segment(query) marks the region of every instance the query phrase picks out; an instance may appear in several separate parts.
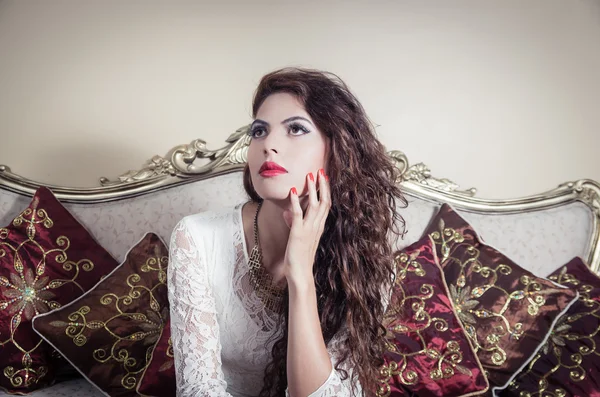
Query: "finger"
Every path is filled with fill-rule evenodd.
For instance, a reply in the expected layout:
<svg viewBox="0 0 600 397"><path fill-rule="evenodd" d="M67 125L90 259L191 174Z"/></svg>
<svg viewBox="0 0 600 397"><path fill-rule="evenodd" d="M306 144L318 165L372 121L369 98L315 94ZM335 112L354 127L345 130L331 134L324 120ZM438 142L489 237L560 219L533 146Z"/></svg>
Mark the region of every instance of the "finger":
<svg viewBox="0 0 600 397"><path fill-rule="evenodd" d="M328 215L330 211L331 203L330 189L328 179L320 170L319 174L318 181L320 187L320 191L319 204L318 214L315 220L315 224L320 234L322 234L325 226Z"/></svg>
<svg viewBox="0 0 600 397"><path fill-rule="evenodd" d="M292 187L290 191L290 197L292 216L292 220L291 229L300 226L302 222L303 213L301 208L297 191L295 187Z"/></svg>
<svg viewBox="0 0 600 397"><path fill-rule="evenodd" d="M306 177L306 181L308 193L308 207L304 215L304 220L314 220L318 213L319 207L319 200L318 195L316 189L316 181L314 176L311 171Z"/></svg>
<svg viewBox="0 0 600 397"><path fill-rule="evenodd" d="M283 216L286 226L289 228L291 228L293 221L293 213L291 210L287 209L283 211Z"/></svg>
<svg viewBox="0 0 600 397"><path fill-rule="evenodd" d="M318 173L319 195L319 212L318 216L320 220L324 223L327 216L331 207L331 191L329 179L325 174L324 170L320 169Z"/></svg>

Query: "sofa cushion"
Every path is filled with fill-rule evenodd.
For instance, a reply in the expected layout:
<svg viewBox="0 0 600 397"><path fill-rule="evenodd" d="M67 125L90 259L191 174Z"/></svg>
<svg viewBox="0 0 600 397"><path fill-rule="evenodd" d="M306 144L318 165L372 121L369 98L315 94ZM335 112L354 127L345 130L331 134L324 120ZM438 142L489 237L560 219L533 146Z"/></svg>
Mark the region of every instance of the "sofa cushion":
<svg viewBox="0 0 600 397"><path fill-rule="evenodd" d="M150 362L151 354L168 319L169 311L166 281L168 261L168 250L159 237L149 232L126 256L125 261L87 293L69 304L45 314L36 317L33 324L35 331L54 347L91 382L110 396L137 396L136 388L142 375Z"/></svg>
<svg viewBox="0 0 600 397"><path fill-rule="evenodd" d="M600 333L600 278L590 270L581 258L575 258L566 265L552 274L550 279L578 291L581 296L558 321L546 343L527 367L511 382L506 395L536 395L574 396L600 396Z"/></svg>
<svg viewBox="0 0 600 397"><path fill-rule="evenodd" d="M24 210L5 228L0 228L0 388L13 393L26 393L53 383L54 368L51 349L32 329L31 321L34 316L65 305L91 288L105 275L111 272L118 264L111 256L63 206L47 188L42 187L37 190L28 207Z"/></svg>
<svg viewBox="0 0 600 397"><path fill-rule="evenodd" d="M449 205L444 204L426 232L433 240L450 290L454 306L486 371L493 390L505 388L519 370L530 361L541 347L558 318L577 297L577 293L546 279L537 277L494 248L484 243L470 224L461 217Z"/></svg>
<svg viewBox="0 0 600 397"><path fill-rule="evenodd" d="M387 330L387 349L384 356L385 363L381 371L382 376L378 396L398 396L409 395L406 391L424 397L434 397L471 396L484 393L489 386L480 363L469 342L468 337L454 312L441 268L439 266L435 248L429 236L425 237L396 254L395 264L396 274L391 300L384 316L384 325Z"/></svg>
<svg viewBox="0 0 600 397"><path fill-rule="evenodd" d="M167 321L159 339L152 353L149 364L138 385L137 390L139 394L149 397L175 397L176 393L176 383L174 364L174 354L171 337L170 326L170 321Z"/></svg>

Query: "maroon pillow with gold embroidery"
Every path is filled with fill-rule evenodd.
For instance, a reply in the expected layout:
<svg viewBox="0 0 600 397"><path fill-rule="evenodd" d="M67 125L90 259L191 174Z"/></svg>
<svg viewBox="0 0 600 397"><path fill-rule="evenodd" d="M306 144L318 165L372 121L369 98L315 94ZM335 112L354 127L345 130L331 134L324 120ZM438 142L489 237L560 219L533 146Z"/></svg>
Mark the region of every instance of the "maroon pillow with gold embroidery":
<svg viewBox="0 0 600 397"><path fill-rule="evenodd" d="M119 264L63 206L48 188L42 187L37 190L29 206L15 218L9 226L0 229L0 388L10 393L27 393L54 383L54 368L51 348L32 329L31 320L36 315L67 304L91 288L105 275L112 271Z"/></svg>
<svg viewBox="0 0 600 397"><path fill-rule="evenodd" d="M168 249L156 234L149 233L127 253L124 262L93 288L78 299L61 308L36 317L33 323L34 329L50 344L54 347L85 377L108 395L115 396L137 396L136 389L142 375L150 362L151 353L162 332L169 315L166 280L168 260Z"/></svg>
<svg viewBox="0 0 600 397"><path fill-rule="evenodd" d="M137 390L140 395L151 397L176 397L176 383L174 365L174 355L171 338L170 325L170 321L167 321L159 339L154 349L148 366L139 383Z"/></svg>
<svg viewBox="0 0 600 397"><path fill-rule="evenodd" d="M480 361L488 374L488 378L493 391L505 388L520 369L533 358L558 318L577 297L577 293L543 278L538 278L492 247L483 243L473 228L448 205L444 204L426 232L433 239L451 294L454 306L468 334Z"/></svg>
<svg viewBox="0 0 600 397"><path fill-rule="evenodd" d="M382 375L377 396L403 396L412 393L421 397L432 397L473 396L485 393L489 386L480 363L470 344L466 334L454 312L441 268L439 266L435 249L430 237L425 236L421 240L396 254L395 264L396 270L396 277L390 302L384 316L384 325L387 330L387 347L384 357L385 365L379 370Z"/></svg>
<svg viewBox="0 0 600 397"><path fill-rule="evenodd" d="M552 274L549 278L579 292L579 298L558 321L552 332L540 351L527 367L512 381L507 390L503 392L503 396L519 395L536 396L558 396L569 397L600 396L600 278L591 271L580 258L575 258L566 265Z"/></svg>

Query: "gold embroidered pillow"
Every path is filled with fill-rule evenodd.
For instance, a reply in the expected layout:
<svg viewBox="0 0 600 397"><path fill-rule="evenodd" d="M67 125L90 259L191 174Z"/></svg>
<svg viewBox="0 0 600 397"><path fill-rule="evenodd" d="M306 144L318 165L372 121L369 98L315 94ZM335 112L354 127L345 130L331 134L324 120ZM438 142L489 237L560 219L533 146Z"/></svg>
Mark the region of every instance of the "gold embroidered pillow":
<svg viewBox="0 0 600 397"><path fill-rule="evenodd" d="M395 255L396 279L394 284L390 303L384 316L384 325L387 330L387 350L384 355L385 365L379 370L382 377L377 395L381 397L397 397L413 394L422 397L452 397L481 395L488 390L489 385L477 356L473 351L466 334L454 312L445 283L443 273L439 266L434 246L429 236L425 237Z"/></svg>
<svg viewBox="0 0 600 397"><path fill-rule="evenodd" d="M520 369L532 359L558 319L577 298L577 293L543 278L538 278L492 247L483 243L473 228L448 205L444 204L426 232L433 240L448 284L455 309L486 372L493 391L505 388Z"/></svg>
<svg viewBox="0 0 600 397"><path fill-rule="evenodd" d="M600 396L600 315L600 278L590 270L580 258L575 258L548 278L578 291L581 296L558 321L546 343L527 367L512 381L507 390L501 395L550 396L574 397L579 396Z"/></svg>
<svg viewBox="0 0 600 397"><path fill-rule="evenodd" d="M137 396L136 388L150 361L152 351L161 334L169 314L166 280L168 260L168 249L156 234L149 233L129 251L124 262L86 294L68 305L35 318L33 327L47 342L53 346L86 378L109 396Z"/></svg>
<svg viewBox="0 0 600 397"><path fill-rule="evenodd" d="M118 265L116 261L64 207L48 188L42 187L36 191L30 205L13 220L9 226L0 229L0 388L11 393L27 393L52 384L57 364L52 354L52 349L32 330L31 321L34 316L62 306L70 302L91 288L105 275L109 273Z"/></svg>
<svg viewBox="0 0 600 397"><path fill-rule="evenodd" d="M165 325L159 340L156 344L151 356L150 362L143 375L138 385L137 392L143 396L152 397L176 397L176 382L174 364L174 354L171 337L170 328L170 320Z"/></svg>

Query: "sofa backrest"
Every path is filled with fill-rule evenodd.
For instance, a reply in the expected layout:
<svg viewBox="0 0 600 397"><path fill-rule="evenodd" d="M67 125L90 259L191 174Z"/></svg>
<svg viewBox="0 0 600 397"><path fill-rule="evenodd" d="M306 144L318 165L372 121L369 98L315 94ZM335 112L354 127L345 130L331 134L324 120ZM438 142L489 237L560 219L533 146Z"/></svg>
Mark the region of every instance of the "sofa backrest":
<svg viewBox="0 0 600 397"><path fill-rule="evenodd" d="M584 180L564 184L551 191L534 196L515 200L485 200L474 197L474 188L462 192L457 185L445 179L434 178L423 164L410 165L402 152L393 151L388 153L395 160L403 174L400 182L410 204L400 211L406 222L407 232L403 239L393 242L396 248L403 248L419 238L443 202L449 203L471 223L485 241L537 275L545 276L577 255L584 258L596 272L600 265L599 243L600 185L594 181ZM180 145L171 150L166 157L155 156L141 170L128 172L115 181L101 179L101 187L88 189L49 186L63 203L116 259L122 260L129 248L147 232L155 232L168 244L171 232L178 221L185 216L203 211L232 206L248 200L241 184L248 142L244 129L240 129L227 140L228 144L219 150L207 150L203 140L196 140L188 145ZM26 207L39 184L12 173L7 166L0 168L0 226L6 225Z"/></svg>

